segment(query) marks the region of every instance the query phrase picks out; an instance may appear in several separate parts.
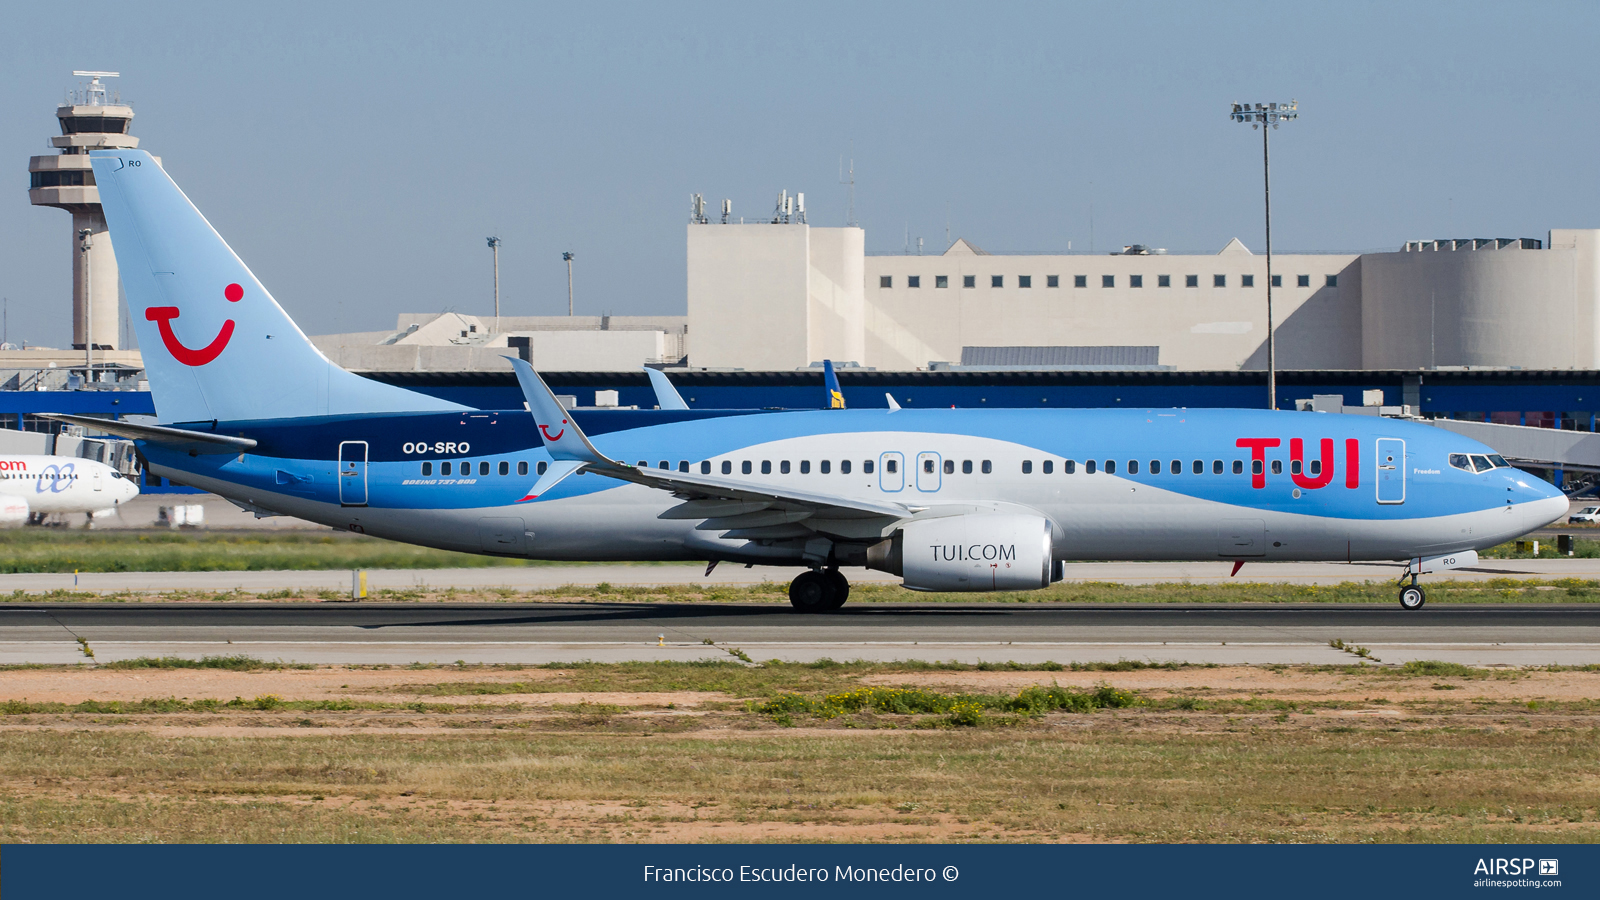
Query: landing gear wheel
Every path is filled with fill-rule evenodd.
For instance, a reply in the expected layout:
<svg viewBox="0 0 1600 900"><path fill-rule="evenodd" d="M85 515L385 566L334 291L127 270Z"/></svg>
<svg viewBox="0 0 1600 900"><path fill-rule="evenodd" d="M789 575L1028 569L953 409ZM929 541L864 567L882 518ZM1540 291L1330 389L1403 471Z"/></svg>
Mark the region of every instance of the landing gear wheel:
<svg viewBox="0 0 1600 900"><path fill-rule="evenodd" d="M850 585L846 577L836 569L830 569L823 572L824 577L830 582L831 595L827 604L824 609L828 611L836 610L842 607L848 598L850 590Z"/></svg>
<svg viewBox="0 0 1600 900"><path fill-rule="evenodd" d="M1418 585L1409 585L1401 589L1399 596L1399 602L1403 609L1410 611L1421 609L1427 600L1424 590Z"/></svg>
<svg viewBox="0 0 1600 900"><path fill-rule="evenodd" d="M829 604L836 592L833 584L825 573L813 570L802 573L792 581L789 590L791 604L797 611L807 613L824 611L830 608Z"/></svg>

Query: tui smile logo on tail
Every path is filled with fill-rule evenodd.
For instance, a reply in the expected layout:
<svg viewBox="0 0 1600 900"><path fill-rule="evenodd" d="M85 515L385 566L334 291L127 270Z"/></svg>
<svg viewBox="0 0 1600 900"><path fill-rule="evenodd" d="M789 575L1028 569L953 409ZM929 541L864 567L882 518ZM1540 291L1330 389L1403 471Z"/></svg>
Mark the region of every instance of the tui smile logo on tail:
<svg viewBox="0 0 1600 900"><path fill-rule="evenodd" d="M184 345L177 337L172 329L171 320L180 316L180 310L176 307L148 307L146 311L146 319L157 323L164 344L173 357L183 364L194 367L206 365L216 359L229 342L235 328L235 322L231 318L225 321L217 336L204 348L192 349ZM224 296L230 302L237 302L243 298L243 288L238 283L231 283L224 289Z"/></svg>
<svg viewBox="0 0 1600 900"><path fill-rule="evenodd" d="M546 440L551 441L556 441L560 439L564 433L567 420L563 419L561 423L563 427L556 434L551 435L548 430L550 426L542 425L537 426Z"/></svg>

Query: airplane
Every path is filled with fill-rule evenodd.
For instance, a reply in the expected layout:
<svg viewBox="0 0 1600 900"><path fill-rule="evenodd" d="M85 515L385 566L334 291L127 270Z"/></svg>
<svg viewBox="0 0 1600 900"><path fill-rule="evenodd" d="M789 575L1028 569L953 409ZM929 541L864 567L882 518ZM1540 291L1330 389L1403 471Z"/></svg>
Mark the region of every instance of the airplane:
<svg viewBox="0 0 1600 900"><path fill-rule="evenodd" d="M543 560L679 560L805 567L789 586L789 601L801 613L837 610L850 594L843 568L864 567L896 574L913 591L1039 590L1062 578L1068 560L1208 560L1240 566L1250 561L1392 561L1402 564L1400 606L1415 611L1426 601L1417 576L1475 564L1477 552L1549 523L1569 509L1561 490L1508 464L1485 445L1431 426L1388 418L1240 409L842 409L844 395L830 382L828 409L796 410L565 410L529 363L510 356L527 409L476 409L362 378L323 357L155 160L140 150L95 150L90 155L157 410L157 425L55 416L134 439L151 472L219 494L258 513L291 515L359 533L439 548Z"/></svg>
<svg viewBox="0 0 1600 900"><path fill-rule="evenodd" d="M96 513L114 509L139 494L138 486L116 469L98 461L74 457L42 455L0 455L0 527L11 527L26 524L31 517L54 513Z"/></svg>

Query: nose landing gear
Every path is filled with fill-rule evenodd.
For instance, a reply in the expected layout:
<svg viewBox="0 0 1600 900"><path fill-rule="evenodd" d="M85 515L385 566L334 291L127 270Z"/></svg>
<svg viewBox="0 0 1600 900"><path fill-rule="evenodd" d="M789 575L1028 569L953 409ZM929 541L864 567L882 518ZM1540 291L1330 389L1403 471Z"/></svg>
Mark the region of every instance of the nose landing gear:
<svg viewBox="0 0 1600 900"><path fill-rule="evenodd" d="M1412 571L1412 563L1408 561L1407 566L1400 579L1401 589L1399 593L1399 601L1402 608L1408 611L1420 610L1426 602L1426 594L1422 587L1417 584L1417 574ZM1410 583L1406 584L1408 577Z"/></svg>
<svg viewBox="0 0 1600 900"><path fill-rule="evenodd" d="M848 580L837 568L812 570L802 573L794 579L789 588L790 603L798 612L813 613L838 610L847 600L850 588Z"/></svg>

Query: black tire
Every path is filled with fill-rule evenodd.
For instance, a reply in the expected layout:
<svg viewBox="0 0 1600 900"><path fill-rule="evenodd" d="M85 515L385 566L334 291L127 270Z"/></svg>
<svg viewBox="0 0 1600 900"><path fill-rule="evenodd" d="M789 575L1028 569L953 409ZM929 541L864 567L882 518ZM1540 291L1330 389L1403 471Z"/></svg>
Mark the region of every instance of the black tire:
<svg viewBox="0 0 1600 900"><path fill-rule="evenodd" d="M828 604L834 594L832 583L823 572L807 571L796 577L791 583L789 590L791 604L797 611L808 613L824 611L829 608Z"/></svg>
<svg viewBox="0 0 1600 900"><path fill-rule="evenodd" d="M1400 604L1404 610L1413 611L1421 609L1426 601L1426 593L1420 586L1412 585L1401 588L1399 596Z"/></svg>
<svg viewBox="0 0 1600 900"><path fill-rule="evenodd" d="M830 569L823 573L830 583L832 594L825 609L831 611L841 608L847 600L850 592L850 585L847 578L837 569Z"/></svg>

